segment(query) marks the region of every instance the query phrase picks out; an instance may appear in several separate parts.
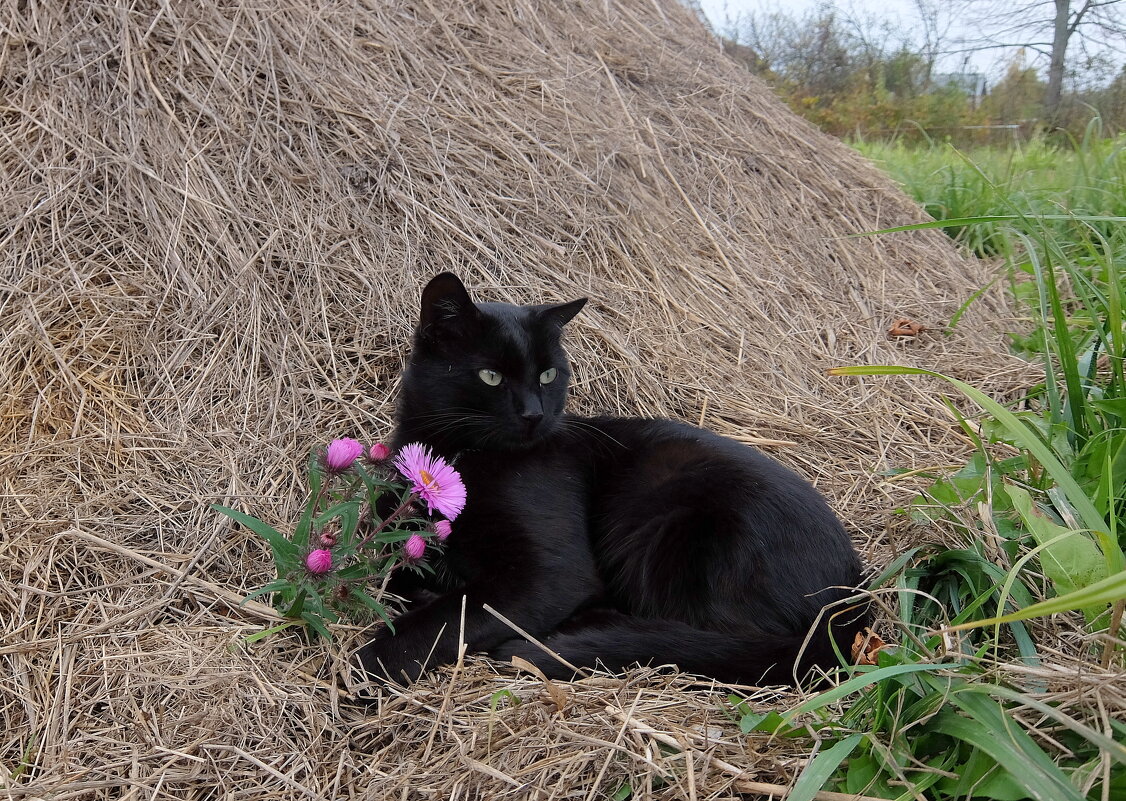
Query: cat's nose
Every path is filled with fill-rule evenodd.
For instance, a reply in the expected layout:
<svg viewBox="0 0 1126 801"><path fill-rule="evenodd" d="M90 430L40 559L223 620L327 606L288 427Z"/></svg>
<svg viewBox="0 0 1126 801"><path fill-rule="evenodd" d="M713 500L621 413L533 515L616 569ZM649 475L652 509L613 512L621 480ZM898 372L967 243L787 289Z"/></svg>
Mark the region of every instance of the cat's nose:
<svg viewBox="0 0 1126 801"><path fill-rule="evenodd" d="M540 412L526 412L521 415L521 418L524 422L526 427L529 431L534 430L543 419L543 414Z"/></svg>

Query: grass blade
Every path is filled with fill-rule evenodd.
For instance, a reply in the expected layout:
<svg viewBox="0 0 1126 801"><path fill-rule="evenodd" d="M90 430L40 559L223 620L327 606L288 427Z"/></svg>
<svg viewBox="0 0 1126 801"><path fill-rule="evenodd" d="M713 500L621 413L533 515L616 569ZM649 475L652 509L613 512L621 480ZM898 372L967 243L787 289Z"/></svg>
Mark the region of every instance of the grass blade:
<svg viewBox="0 0 1126 801"><path fill-rule="evenodd" d="M969 702L953 693L950 699L966 711L969 718L950 711L940 712L931 722L930 729L969 743L986 753L1007 771L1035 801L1083 801L1083 796L1044 752L1016 722L1004 715L1000 704L981 698Z"/></svg>
<svg viewBox="0 0 1126 801"><path fill-rule="evenodd" d="M853 751L865 735L861 733L855 733L839 741L829 748L817 754L801 773L787 797L788 801L812 801L818 792L829 780L836 769Z"/></svg>
<svg viewBox="0 0 1126 801"><path fill-rule="evenodd" d="M990 215L953 218L899 226L855 234L851 236L870 236L907 231L961 227L974 224L1019 221L1032 219L1050 221L1099 222L1126 223L1126 217L1061 214L1007 215Z"/></svg>
<svg viewBox="0 0 1126 801"><path fill-rule="evenodd" d="M983 626L1028 619L1103 604L1109 604L1126 597L1126 572L1118 572L1076 591L1062 595L1034 604L1016 612L987 619L959 624L943 630L951 632Z"/></svg>
<svg viewBox="0 0 1126 801"><path fill-rule="evenodd" d="M958 666L950 663L916 663L895 665L864 672L844 682L837 686L799 704L783 714L783 720L786 726L792 725L792 721L799 715L810 712L842 699L861 689L899 675L928 671L933 672Z"/></svg>
<svg viewBox="0 0 1126 801"><path fill-rule="evenodd" d="M944 380L958 389L1004 426L1009 434L1018 445L1032 454L1064 492L1067 498L1080 514L1085 527L1093 532L1106 531L1106 521L1080 486L1038 434L1013 413L976 388L957 379L932 371L913 367L877 365L873 366L849 366L828 369L828 374L842 376L877 375L926 375Z"/></svg>

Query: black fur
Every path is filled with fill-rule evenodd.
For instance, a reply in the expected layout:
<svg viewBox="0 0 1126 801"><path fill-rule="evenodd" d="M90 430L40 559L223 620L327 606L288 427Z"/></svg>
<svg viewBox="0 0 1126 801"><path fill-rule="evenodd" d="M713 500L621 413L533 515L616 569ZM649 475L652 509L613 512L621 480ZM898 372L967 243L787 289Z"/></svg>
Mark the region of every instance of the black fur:
<svg viewBox="0 0 1126 801"><path fill-rule="evenodd" d="M470 652L485 651L499 660L521 655L552 677L570 677L572 672L481 608L489 604L576 666L621 670L635 663L674 664L685 671L729 682L789 684L813 667L839 664L829 635L830 619L839 651L848 655L853 635L867 622L865 610L830 608L805 643L823 608L849 596L861 577L860 562L844 529L817 491L798 475L753 449L698 428L666 420L574 417L562 414L570 372L560 341L562 328L586 302L531 307L472 302L457 276L444 272L426 286L411 359L404 375L394 446L420 440L457 465L469 495L433 577L424 582L403 571L391 587L405 595L418 590L440 593L398 618L395 636L383 629L359 654L368 673L407 679L456 658L463 595L467 598L464 635ZM504 377L498 386L489 386L478 374L489 369ZM543 385L538 377L552 367L556 379Z"/></svg>

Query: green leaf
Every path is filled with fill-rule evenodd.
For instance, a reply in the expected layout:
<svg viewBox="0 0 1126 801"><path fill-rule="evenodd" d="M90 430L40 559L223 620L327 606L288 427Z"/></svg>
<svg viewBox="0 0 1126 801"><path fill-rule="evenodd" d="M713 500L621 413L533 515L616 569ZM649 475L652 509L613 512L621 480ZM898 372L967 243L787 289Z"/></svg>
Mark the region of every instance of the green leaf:
<svg viewBox="0 0 1126 801"><path fill-rule="evenodd" d="M247 595L242 602L243 604L254 598L267 593L282 592L288 589L293 589L293 584L287 579L282 578L273 581L263 587L256 590Z"/></svg>
<svg viewBox="0 0 1126 801"><path fill-rule="evenodd" d="M894 797L882 772L879 760L870 753L861 753L853 756L848 760L847 770L844 783L844 790L848 793L856 795L867 795L887 798Z"/></svg>
<svg viewBox="0 0 1126 801"><path fill-rule="evenodd" d="M807 764L787 796L788 801L812 801L817 793L828 781L839 766L853 751L865 735L861 733L855 733L843 739L827 749L822 751Z"/></svg>
<svg viewBox="0 0 1126 801"><path fill-rule="evenodd" d="M385 606L370 596L361 589L357 587L352 587L350 594L372 610L378 613L381 617L385 617Z"/></svg>
<svg viewBox="0 0 1126 801"><path fill-rule="evenodd" d="M307 590L303 587L298 587L296 596L288 610L282 613L284 617L291 618L297 618L302 617L307 598Z"/></svg>
<svg viewBox="0 0 1126 801"><path fill-rule="evenodd" d="M1095 472L1098 482L1094 500L1098 507L1109 511L1112 518L1116 502L1122 496L1123 484L1126 480L1126 431L1119 429L1113 433L1107 431L1105 439L1094 439L1090 441L1091 463L1089 472ZM1100 450L1102 458L1098 458Z"/></svg>
<svg viewBox="0 0 1126 801"><path fill-rule="evenodd" d="M1054 584L1059 594L1065 594L1089 585L1106 577L1107 573L1106 560L1095 542L1083 533L1056 524L1035 508L1030 494L1026 490L1006 483L1005 489L1029 531L1039 545L1040 561L1045 574ZM1100 613L1103 608L1095 608L1094 613Z"/></svg>
<svg viewBox="0 0 1126 801"><path fill-rule="evenodd" d="M991 757L982 750L971 747L970 758L952 770L958 777L945 777L938 785L946 797L961 799L965 798L982 797L998 801L1023 801L1027 796L1023 788Z"/></svg>
<svg viewBox="0 0 1126 801"><path fill-rule="evenodd" d="M906 567L914 558L917 553L922 550L922 546L917 546L901 554L884 568L868 585L868 590L876 590Z"/></svg>
<svg viewBox="0 0 1126 801"><path fill-rule="evenodd" d="M970 306L995 284L1000 276L998 275L975 291L967 299L956 311L950 320L946 327L945 333L949 334L953 333L962 317L966 312Z"/></svg>
<svg viewBox="0 0 1126 801"><path fill-rule="evenodd" d="M297 621L291 620L248 636L243 639L244 644L248 645L275 633L282 631L297 624Z"/></svg>
<svg viewBox="0 0 1126 801"><path fill-rule="evenodd" d="M226 515L258 534L270 544L275 562L280 573L288 572L296 567L299 561L299 553L295 544L275 529L259 519L234 509L213 503L211 508Z"/></svg>
<svg viewBox="0 0 1126 801"><path fill-rule="evenodd" d="M1032 618L1111 603L1126 597L1126 572L1118 572L1076 591L1040 602L1013 613L976 621L964 623L949 627L945 631L956 631Z"/></svg>
<svg viewBox="0 0 1126 801"><path fill-rule="evenodd" d="M1055 336L1048 338L1057 357L1058 369L1062 372L1066 389L1066 408L1053 410L1058 414L1063 413L1079 445L1087 440L1089 433L1085 411L1085 395L1083 391L1073 341L1068 329L1062 302L1056 281L1050 250L1044 263L1031 252L1033 264L1036 271L1037 285L1041 294L1041 314L1046 323L1048 319L1046 306L1050 307ZM1045 379L1054 380L1054 373L1049 358Z"/></svg>
<svg viewBox="0 0 1126 801"><path fill-rule="evenodd" d="M500 704L501 700L505 700L514 707L519 706L521 702L519 697L511 691L507 689L502 689L493 693L490 697L489 708L491 712L495 712Z"/></svg>
<svg viewBox="0 0 1126 801"><path fill-rule="evenodd" d="M1082 801L1083 797L1051 759L1012 718L1005 715L1000 704L991 699L951 693L951 701L963 709L971 717L964 717L950 711L942 712L929 722L929 728L972 744L988 754L1020 784L1028 795L1037 801Z"/></svg>
<svg viewBox="0 0 1126 801"><path fill-rule="evenodd" d="M811 733L807 727L803 726L797 728L789 726L783 718L777 711L772 710L765 713L754 713L748 712L741 717L739 723L740 730L745 734L755 731L785 737L792 737L796 735L807 735Z"/></svg>
<svg viewBox="0 0 1126 801"><path fill-rule="evenodd" d="M394 529L381 532L372 539L366 547L370 547L374 544L393 544L405 541L418 532L417 531L398 529Z"/></svg>
<svg viewBox="0 0 1126 801"><path fill-rule="evenodd" d="M1054 720L1062 726L1076 733L1105 752L1113 759L1121 764L1126 765L1126 747L1121 736L1125 731L1119 731L1120 737L1116 739L1075 720L1055 706L1037 700L1031 696L999 685L986 683L968 683L959 688L958 692L962 694L978 694L998 697L1038 711L1046 718ZM1111 727L1116 728L1117 721L1110 719Z"/></svg>
<svg viewBox="0 0 1126 801"><path fill-rule="evenodd" d="M346 567L337 571L335 575L339 579L349 580L366 578L375 572L371 565L361 562Z"/></svg>
<svg viewBox="0 0 1126 801"><path fill-rule="evenodd" d="M911 367L878 365L880 366L856 366L832 368L826 372L831 375L926 375L944 380L958 389L1004 426L1015 444L1032 454L1064 492L1067 498L1080 514L1084 526L1093 532L1106 531L1106 521L1070 473L1060 462L1036 432L1013 413L976 388L957 379L932 371Z"/></svg>
<svg viewBox="0 0 1126 801"><path fill-rule="evenodd" d="M325 624L324 619L319 613L312 611L308 611L302 614L302 619L319 635L326 640L331 640L332 636L330 631Z"/></svg>
<svg viewBox="0 0 1126 801"><path fill-rule="evenodd" d="M294 544L299 548L307 547L309 541L310 531L317 495L313 494L306 503L305 508L294 533L293 540Z"/></svg>
<svg viewBox="0 0 1126 801"><path fill-rule="evenodd" d="M341 531L340 538L346 541L350 540L355 530L358 521L360 501L356 500L349 500L337 504L331 507L318 516L314 522L319 529L335 518L341 518Z"/></svg>
<svg viewBox="0 0 1126 801"><path fill-rule="evenodd" d="M1091 405L1098 410L1120 418L1126 418L1126 397L1120 397L1120 398L1102 399L1091 400Z"/></svg>
<svg viewBox="0 0 1126 801"><path fill-rule="evenodd" d="M787 711L782 717L787 725L792 725L792 721L799 715L818 709L842 699L859 690L887 679L907 674L922 672L932 672L959 667L959 665L948 663L914 663L895 665L873 670L857 669L861 673L832 689L819 694Z"/></svg>

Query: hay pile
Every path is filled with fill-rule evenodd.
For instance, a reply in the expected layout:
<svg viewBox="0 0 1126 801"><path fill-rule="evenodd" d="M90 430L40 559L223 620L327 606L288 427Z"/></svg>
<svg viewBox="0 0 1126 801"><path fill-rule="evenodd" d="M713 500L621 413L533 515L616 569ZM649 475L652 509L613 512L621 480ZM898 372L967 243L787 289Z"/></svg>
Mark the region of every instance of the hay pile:
<svg viewBox="0 0 1126 801"><path fill-rule="evenodd" d="M275 619L269 607L237 601L271 572L260 543L207 508L218 500L284 522L300 504L302 455L334 435L384 436L421 283L437 270L455 269L487 300L593 300L571 329L579 409L682 417L742 438L789 441L769 449L819 483L878 564L901 546L883 534L892 510L914 487L883 482L881 471L956 462L964 446L928 383L826 379L823 369L836 364L906 362L938 367L989 388L1008 387L1021 368L1000 353L1006 310L998 292L985 293L950 337L937 330L991 276L936 233L848 239L855 232L920 220L919 211L853 152L803 123L728 59L692 13L669 0L250 3L150 0L61 3L30 0L3 4L0 61L0 242L0 784L11 798L396 798L605 797L626 782L657 797L725 798L752 778L786 782L797 745L743 739L722 712L723 691L647 673L567 687L562 711L546 702L542 683L474 660L383 701L371 716L347 704L347 652L360 633L343 630L336 649L309 646L291 631L245 648L240 640ZM889 342L884 330L900 314L931 326L918 340ZM682 745L674 754L646 726Z"/></svg>

